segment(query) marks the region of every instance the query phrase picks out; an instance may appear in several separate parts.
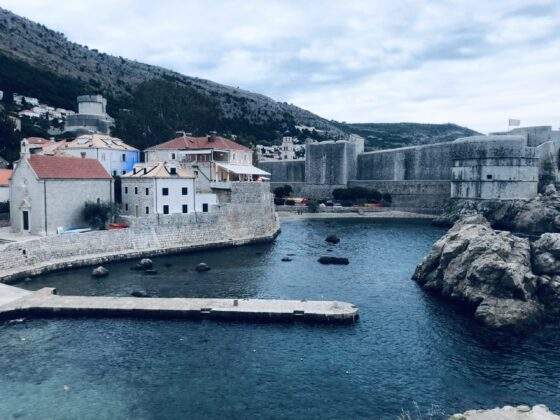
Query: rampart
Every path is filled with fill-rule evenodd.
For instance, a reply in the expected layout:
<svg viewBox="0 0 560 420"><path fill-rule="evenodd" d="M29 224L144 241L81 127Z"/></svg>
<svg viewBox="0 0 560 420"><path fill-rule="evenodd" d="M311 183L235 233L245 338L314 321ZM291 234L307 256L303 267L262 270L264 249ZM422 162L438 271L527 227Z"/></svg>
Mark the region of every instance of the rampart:
<svg viewBox="0 0 560 420"><path fill-rule="evenodd" d="M192 250L231 246L272 240L279 231L279 222L273 206L269 185L264 183L232 183L231 202L214 207L213 212L154 216L148 220L144 218L129 218L130 227L126 229L48 236L21 242L0 245L0 281L7 282L15 279L68 268L99 264L109 261L131 259L164 254L186 252Z"/></svg>

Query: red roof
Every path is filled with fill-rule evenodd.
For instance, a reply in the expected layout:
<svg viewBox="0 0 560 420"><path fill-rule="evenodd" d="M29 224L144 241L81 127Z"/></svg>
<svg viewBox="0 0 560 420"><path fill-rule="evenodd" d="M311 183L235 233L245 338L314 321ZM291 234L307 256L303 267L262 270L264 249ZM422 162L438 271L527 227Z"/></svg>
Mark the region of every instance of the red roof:
<svg viewBox="0 0 560 420"><path fill-rule="evenodd" d="M50 140L38 137L27 137L29 138L26 138L28 144L40 144L49 143L50 141Z"/></svg>
<svg viewBox="0 0 560 420"><path fill-rule="evenodd" d="M5 187L5 186L9 186L9 181L11 177L13 171L8 169L0 169L0 186Z"/></svg>
<svg viewBox="0 0 560 420"><path fill-rule="evenodd" d="M30 165L39 179L111 179L111 177L101 164L100 162L95 159L61 156L39 155L32 155L27 159Z"/></svg>
<svg viewBox="0 0 560 420"><path fill-rule="evenodd" d="M231 150L250 151L250 149L231 140L222 137L216 136L211 140L206 136L202 137L180 137L149 148L146 150L176 150L199 149L214 149Z"/></svg>

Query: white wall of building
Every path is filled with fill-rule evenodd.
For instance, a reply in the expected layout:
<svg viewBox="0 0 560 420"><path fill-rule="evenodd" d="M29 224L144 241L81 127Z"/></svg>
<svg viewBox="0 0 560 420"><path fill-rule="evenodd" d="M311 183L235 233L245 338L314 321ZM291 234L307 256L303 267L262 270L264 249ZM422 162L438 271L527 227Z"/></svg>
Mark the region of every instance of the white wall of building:
<svg viewBox="0 0 560 420"><path fill-rule="evenodd" d="M4 186L0 186L0 202L6 202L10 200L10 187Z"/></svg>
<svg viewBox="0 0 560 420"><path fill-rule="evenodd" d="M130 171L134 165L139 162L140 155L140 151L130 151L94 148L71 148L63 149L64 155L81 157L84 152L86 158L92 158L98 160L111 176L120 176Z"/></svg>

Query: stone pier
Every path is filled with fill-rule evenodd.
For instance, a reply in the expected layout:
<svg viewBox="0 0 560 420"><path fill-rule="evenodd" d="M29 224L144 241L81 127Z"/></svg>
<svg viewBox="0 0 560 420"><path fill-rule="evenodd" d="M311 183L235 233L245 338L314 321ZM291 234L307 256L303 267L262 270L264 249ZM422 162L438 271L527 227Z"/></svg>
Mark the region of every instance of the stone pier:
<svg viewBox="0 0 560 420"><path fill-rule="evenodd" d="M356 306L346 302L324 301L255 299L213 299L191 298L151 298L117 297L58 296L54 288L44 288L34 292L29 292L10 286L4 286L0 293L10 294L10 298L0 305L0 318L12 318L30 316L119 316L139 318L145 317L150 318L231 319L241 319L259 321L299 321L333 323L354 323L358 318L358 310Z"/></svg>

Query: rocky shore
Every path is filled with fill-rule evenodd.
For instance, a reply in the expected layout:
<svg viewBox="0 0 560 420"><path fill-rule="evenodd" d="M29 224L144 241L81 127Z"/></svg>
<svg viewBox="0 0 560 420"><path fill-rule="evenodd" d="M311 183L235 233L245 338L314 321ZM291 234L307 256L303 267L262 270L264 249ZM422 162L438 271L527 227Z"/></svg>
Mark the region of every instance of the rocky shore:
<svg viewBox="0 0 560 420"><path fill-rule="evenodd" d="M508 406L486 410L470 410L464 413L452 415L448 420L559 420L560 416L553 413L544 405L535 405L533 408L526 405L520 405L516 407Z"/></svg>
<svg viewBox="0 0 560 420"><path fill-rule="evenodd" d="M493 229L487 219L480 215L464 217L455 223L448 233L435 243L429 253L418 266L413 276L414 280L425 289L438 295L464 305L472 310L474 317L484 325L494 329L524 333L534 330L548 320L557 320L560 316L560 233L545 233L535 241L506 232Z"/></svg>
<svg viewBox="0 0 560 420"><path fill-rule="evenodd" d="M446 212L441 216L436 217L433 222L437 225L444 226L451 226L463 217L478 214L483 215L495 229L507 230L530 235L538 235L548 232L560 232L560 196L553 185L549 185L543 193L531 200L454 200L450 203Z"/></svg>

